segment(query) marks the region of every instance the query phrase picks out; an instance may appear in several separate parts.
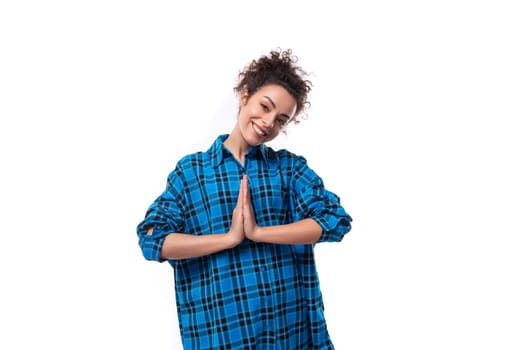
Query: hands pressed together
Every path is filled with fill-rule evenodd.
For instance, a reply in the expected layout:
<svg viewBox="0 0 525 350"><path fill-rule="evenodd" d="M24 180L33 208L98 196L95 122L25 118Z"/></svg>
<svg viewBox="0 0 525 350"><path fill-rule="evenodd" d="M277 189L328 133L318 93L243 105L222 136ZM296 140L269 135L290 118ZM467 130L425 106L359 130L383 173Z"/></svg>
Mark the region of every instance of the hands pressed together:
<svg viewBox="0 0 525 350"><path fill-rule="evenodd" d="M223 234L209 234L195 235L177 232L167 235L162 246L161 255L162 259L171 259L176 260L202 256L238 246L246 238L256 242L262 242L278 244L312 244L318 241L322 233L322 227L314 220L309 218L285 225L266 226L262 227L257 224L251 199L247 175L242 178L236 205L232 214L232 223L229 231ZM153 235L153 227L148 229L147 235Z"/></svg>
<svg viewBox="0 0 525 350"><path fill-rule="evenodd" d="M242 242L246 238L255 241L257 241L260 228L257 224L255 217L248 183L248 179L246 175L244 175L241 181L237 203L232 215L232 224L228 235L238 243Z"/></svg>

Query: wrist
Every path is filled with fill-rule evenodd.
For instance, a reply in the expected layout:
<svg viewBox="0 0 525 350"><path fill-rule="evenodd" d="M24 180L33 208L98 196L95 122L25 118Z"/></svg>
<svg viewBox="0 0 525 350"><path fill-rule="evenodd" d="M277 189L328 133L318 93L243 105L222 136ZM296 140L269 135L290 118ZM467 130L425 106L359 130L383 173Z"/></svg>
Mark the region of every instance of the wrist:
<svg viewBox="0 0 525 350"><path fill-rule="evenodd" d="M225 246L226 249L230 249L235 247L241 243L243 239L241 238L233 232L231 230L223 235L224 237Z"/></svg>
<svg viewBox="0 0 525 350"><path fill-rule="evenodd" d="M256 242L264 242L265 233L266 229L265 227L257 226L255 226L249 238L253 241Z"/></svg>

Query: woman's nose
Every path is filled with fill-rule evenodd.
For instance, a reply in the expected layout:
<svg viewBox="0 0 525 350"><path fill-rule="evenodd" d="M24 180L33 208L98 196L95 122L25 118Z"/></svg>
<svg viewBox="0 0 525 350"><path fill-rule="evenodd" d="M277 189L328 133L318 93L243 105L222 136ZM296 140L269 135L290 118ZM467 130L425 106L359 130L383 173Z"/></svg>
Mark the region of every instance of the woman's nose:
<svg viewBox="0 0 525 350"><path fill-rule="evenodd" d="M275 119L274 117L267 117L262 119L264 125L269 128L273 128Z"/></svg>

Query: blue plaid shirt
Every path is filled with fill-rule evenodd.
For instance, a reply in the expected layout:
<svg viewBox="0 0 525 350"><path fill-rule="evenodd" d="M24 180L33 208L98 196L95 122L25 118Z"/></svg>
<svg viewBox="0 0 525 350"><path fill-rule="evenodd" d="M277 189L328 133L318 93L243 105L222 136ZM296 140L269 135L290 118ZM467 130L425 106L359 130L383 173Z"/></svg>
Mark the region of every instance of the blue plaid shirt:
<svg viewBox="0 0 525 350"><path fill-rule="evenodd" d="M197 350L206 349L275 349L333 349L326 325L322 298L314 258L314 245L289 245L258 243L246 239L237 247L201 257L182 260L169 260L174 272L177 307L181 336L185 349ZM323 229L319 242L340 241L350 229L352 220L340 204L339 197L325 189L321 178L308 167L304 158L285 150L276 151L265 145L251 148L245 157L245 165L241 165L222 144L228 135L220 135L207 152L199 152L183 157L168 177L166 190L149 206L143 221L137 226L139 244L146 259L161 261L160 252L166 235L173 232L182 232L195 235L225 233L229 230L242 176L248 174L252 200L257 222L261 227L291 223L306 218L315 219ZM152 225L154 229L152 235L145 234Z"/></svg>

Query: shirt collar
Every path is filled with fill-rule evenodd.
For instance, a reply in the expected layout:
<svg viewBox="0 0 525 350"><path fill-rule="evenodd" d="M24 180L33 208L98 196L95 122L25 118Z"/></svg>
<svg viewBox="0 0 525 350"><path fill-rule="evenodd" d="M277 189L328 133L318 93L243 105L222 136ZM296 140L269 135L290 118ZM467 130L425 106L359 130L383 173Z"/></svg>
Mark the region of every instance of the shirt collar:
<svg viewBox="0 0 525 350"><path fill-rule="evenodd" d="M213 167L217 167L221 164L223 160L225 155L232 155L224 146L224 142L229 135L227 134L223 134L219 135L208 151L210 156ZM269 150L266 145L262 144L262 145L251 147L245 156L250 157L256 157L259 153L265 162L269 162Z"/></svg>

